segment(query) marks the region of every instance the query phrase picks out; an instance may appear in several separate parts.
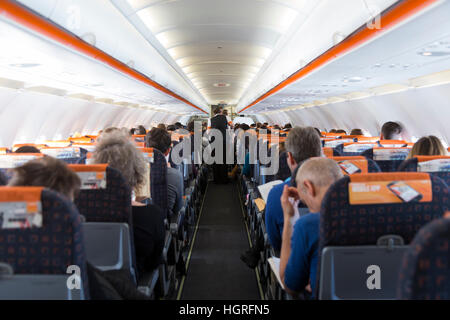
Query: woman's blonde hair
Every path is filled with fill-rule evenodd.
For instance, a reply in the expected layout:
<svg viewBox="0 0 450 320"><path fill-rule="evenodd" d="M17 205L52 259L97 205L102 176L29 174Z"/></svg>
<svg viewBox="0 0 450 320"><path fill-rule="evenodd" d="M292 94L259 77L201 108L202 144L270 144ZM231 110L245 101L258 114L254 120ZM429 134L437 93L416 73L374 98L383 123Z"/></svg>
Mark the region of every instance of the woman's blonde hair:
<svg viewBox="0 0 450 320"><path fill-rule="evenodd" d="M98 164L102 163L106 163L110 166L120 171L132 189L135 189L144 183L144 176L146 172L146 161L142 154L124 134L120 131L115 131L108 133L103 133L101 138L97 144L93 156L93 162Z"/></svg>
<svg viewBox="0 0 450 320"><path fill-rule="evenodd" d="M412 158L416 156L439 155L447 155L447 152L444 147L440 140L435 136L427 136L421 138L415 143L410 152L407 158L408 159Z"/></svg>

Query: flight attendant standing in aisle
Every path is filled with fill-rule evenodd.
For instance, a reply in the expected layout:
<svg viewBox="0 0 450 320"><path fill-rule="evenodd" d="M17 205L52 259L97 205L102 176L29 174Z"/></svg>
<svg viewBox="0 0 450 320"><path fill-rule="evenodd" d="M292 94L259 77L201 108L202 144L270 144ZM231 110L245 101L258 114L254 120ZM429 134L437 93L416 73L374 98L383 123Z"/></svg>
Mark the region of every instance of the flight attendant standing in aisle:
<svg viewBox="0 0 450 320"><path fill-rule="evenodd" d="M211 128L221 131L223 141L222 144L222 159L216 159L217 162L213 163L213 168L214 182L220 184L224 183L228 183L228 177L226 159L226 137L228 125L226 116L222 114L222 108L218 108L214 110L214 116L211 120Z"/></svg>

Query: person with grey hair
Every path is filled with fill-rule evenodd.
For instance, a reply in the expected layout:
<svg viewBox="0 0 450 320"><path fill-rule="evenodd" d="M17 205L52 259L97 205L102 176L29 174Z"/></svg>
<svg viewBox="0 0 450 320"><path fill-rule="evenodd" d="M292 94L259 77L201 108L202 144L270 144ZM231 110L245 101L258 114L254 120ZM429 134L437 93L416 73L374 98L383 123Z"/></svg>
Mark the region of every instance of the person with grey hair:
<svg viewBox="0 0 450 320"><path fill-rule="evenodd" d="M312 127L295 127L290 130L285 142L285 146L287 154L287 166L293 175L298 166L306 160L312 157L318 157L322 156L322 146L320 138L316 130ZM293 182L290 176L283 183L273 186L268 195L265 211L265 221L266 229L269 241L274 250L276 255L280 254L282 239L282 234L284 219L280 198L282 194L284 186L291 186ZM248 251L241 255L241 259L251 268L255 268L259 260L262 243L259 241Z"/></svg>
<svg viewBox="0 0 450 320"><path fill-rule="evenodd" d="M322 147L320 138L314 127L294 127L289 133L286 139L285 146L287 154L287 164L292 174L295 172L296 168L309 158L322 156ZM266 227L270 243L276 252L279 252L281 248L281 242L284 218L280 201L281 194L285 185L291 185L293 181L290 176L283 184L274 186L270 192L267 199L265 219Z"/></svg>
<svg viewBox="0 0 450 320"><path fill-rule="evenodd" d="M114 131L110 133L104 133L99 141L93 154L93 163L107 163L109 166L118 170L126 180L132 191L132 198L130 199L132 206L132 211L133 231L136 254L136 259L138 270L140 274L154 270L160 264L165 235L165 226L164 224L165 214L158 206L150 204L146 205L138 201L135 196L135 192L142 186L146 184L147 175L146 162L142 154L124 134L119 131Z"/></svg>
<svg viewBox="0 0 450 320"><path fill-rule="evenodd" d="M287 292L294 294L305 290L309 293L314 292L315 287L318 256L319 230L320 212L323 198L332 184L343 177L342 171L334 160L326 158L312 158L304 162L304 163L299 169L296 176L296 188L292 187L284 186L281 202L284 216L284 222L280 260L280 277ZM293 226L292 219L295 212L292 199L295 201L300 200L307 205L310 213L299 218Z"/></svg>

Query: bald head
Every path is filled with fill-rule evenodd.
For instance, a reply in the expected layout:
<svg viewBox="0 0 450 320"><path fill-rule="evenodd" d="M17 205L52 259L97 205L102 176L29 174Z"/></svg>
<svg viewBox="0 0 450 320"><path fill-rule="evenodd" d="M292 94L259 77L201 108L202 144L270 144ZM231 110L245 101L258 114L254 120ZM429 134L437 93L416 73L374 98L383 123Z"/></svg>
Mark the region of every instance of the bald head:
<svg viewBox="0 0 450 320"><path fill-rule="evenodd" d="M297 173L296 180L300 197L305 204L307 205L311 212L319 212L322 200L324 196L331 184L343 177L342 171L341 170L335 161L327 158L319 157L311 158L304 162Z"/></svg>
<svg viewBox="0 0 450 320"><path fill-rule="evenodd" d="M328 186L337 180L343 177L342 171L341 170L335 161L327 158L319 157L314 157L316 158L311 158L304 162L302 166L299 169L296 177L297 185L300 185L303 181L308 180L312 182L315 186L319 187L323 187Z"/></svg>

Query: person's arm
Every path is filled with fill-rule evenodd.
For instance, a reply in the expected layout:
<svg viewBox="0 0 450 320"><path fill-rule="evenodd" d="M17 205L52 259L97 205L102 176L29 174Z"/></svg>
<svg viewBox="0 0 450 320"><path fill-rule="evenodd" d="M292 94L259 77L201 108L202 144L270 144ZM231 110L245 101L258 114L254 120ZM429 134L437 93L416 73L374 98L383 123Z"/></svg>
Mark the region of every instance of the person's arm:
<svg viewBox="0 0 450 320"><path fill-rule="evenodd" d="M265 212L265 224L269 242L276 252L280 252L281 246L281 240L280 233L278 229L276 220L276 216L282 208L281 207L277 195L277 188L272 188L268 195Z"/></svg>
<svg viewBox="0 0 450 320"><path fill-rule="evenodd" d="M295 200L299 200L299 196L296 188L290 187L287 185L285 185L281 199L281 204L283 209L284 221L284 225L283 229L282 238L280 258L280 277L282 281L286 291L291 294L295 293L287 287L285 279L285 273L288 262L291 255L291 242L293 230L291 219L294 215L295 211L293 206L289 199L291 196Z"/></svg>
<svg viewBox="0 0 450 320"><path fill-rule="evenodd" d="M178 213L181 208L182 204L182 187L180 187L179 175L173 172L174 171L170 172L169 171L168 169L167 180L168 194L168 206L171 213L171 215L176 214ZM180 194L180 190L181 188L181 192Z"/></svg>
<svg viewBox="0 0 450 320"><path fill-rule="evenodd" d="M179 171L178 173L178 182L176 187L177 187L176 199L175 208L175 212L177 213L182 209L183 205L184 186L184 179L181 173Z"/></svg>

